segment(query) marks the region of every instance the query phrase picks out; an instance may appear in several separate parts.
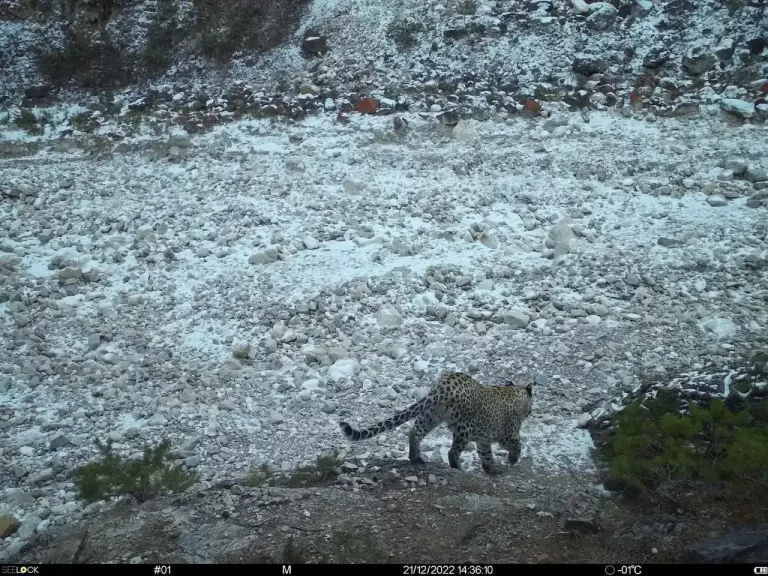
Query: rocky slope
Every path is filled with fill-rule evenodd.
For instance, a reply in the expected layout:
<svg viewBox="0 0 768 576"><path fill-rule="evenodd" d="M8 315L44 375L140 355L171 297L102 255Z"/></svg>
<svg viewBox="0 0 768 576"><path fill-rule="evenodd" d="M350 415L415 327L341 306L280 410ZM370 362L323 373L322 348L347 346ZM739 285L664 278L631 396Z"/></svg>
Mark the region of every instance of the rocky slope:
<svg viewBox="0 0 768 576"><path fill-rule="evenodd" d="M343 3L317 0L307 12L294 42L252 60L236 59L227 70L198 70L192 57L155 83L107 95L50 90L21 94L43 81L31 61L15 57L2 71L7 94L0 166L0 485L0 509L25 527L0 542L0 550L18 552L32 538L97 512L77 499L70 471L97 456L92 440L110 438L122 456L137 454L145 444L170 439L182 464L200 474L199 490L237 479L262 462L289 471L336 447L349 459L395 461L404 457L405 429L356 446L345 446L336 428L339 418L367 424L415 400L443 370L467 370L488 384L527 376L535 381L536 408L524 431L524 460L533 477L575 474L591 483L590 433L648 380L664 382L684 371L731 371L752 350L764 349L768 330L767 132L756 82L766 71L764 54L743 46L764 29L760 7L682 2L623 4L603 30L595 29L595 14L614 13L602 6L588 16L579 2L538 2L535 11L522 11L523 3L478 3L476 15L457 16L446 6L415 4L420 22L439 15L444 25L427 28L408 51L397 49L385 32L397 2ZM682 56L698 42L718 43L730 34L736 43L731 60L719 58L687 85ZM666 33L670 55L652 86L635 86L630 79ZM0 37L42 41L50 22L0 22ZM446 30L499 19L509 11L507 28L497 36L445 35ZM303 60L299 52L307 27L320 28L331 50ZM433 466L440 466L451 440L440 430L424 442ZM266 87L281 61L299 94ZM513 90L487 79L503 60L520 83ZM573 75L573 59L583 52L578 68L604 59L588 78ZM127 4L110 26L117 26L149 1ZM677 40L670 21L692 25L690 39ZM558 98L544 99L544 84L565 88ZM639 50L619 66L624 43ZM519 72L537 60L554 68ZM360 54L360 36L368 39L370 58ZM476 458L469 450L463 457L471 470ZM487 77L462 77L471 68Z"/></svg>
<svg viewBox="0 0 768 576"><path fill-rule="evenodd" d="M222 3L222 15L212 21L204 0L176 0L163 6L152 0L112 2L106 16L94 8L62 12L56 3L38 3L51 8L30 13L8 8L14 0L3 0L6 21L0 21L0 82L6 101L16 106L21 98L74 97L77 86L102 84L117 91L124 104L152 105L167 94L184 114L207 112L220 117L222 112L298 115L331 108L355 107L360 96L374 96L383 107L408 106L412 111L442 109L461 103L465 113L481 120L500 113L516 113L527 99L564 100L574 107L622 107L627 115L641 109L656 115L697 115L701 105L720 105L741 118L765 117L768 68L764 50L768 34L768 13L762 0L614 0L607 2L560 0L451 1L351 0L281 1L292 16L280 30L297 27L293 38L266 53L242 50L241 35L258 44L262 14L246 14L234 1ZM211 59L226 47L233 54L224 61ZM217 34L205 32L214 25Z"/></svg>

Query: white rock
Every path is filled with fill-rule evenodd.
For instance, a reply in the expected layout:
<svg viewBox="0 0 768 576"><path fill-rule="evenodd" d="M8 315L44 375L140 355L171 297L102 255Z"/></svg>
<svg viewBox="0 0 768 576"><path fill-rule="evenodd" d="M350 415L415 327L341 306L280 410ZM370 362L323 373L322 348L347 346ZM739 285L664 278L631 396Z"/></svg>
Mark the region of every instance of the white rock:
<svg viewBox="0 0 768 576"><path fill-rule="evenodd" d="M279 255L278 250L274 247L270 247L262 251L252 254L249 258L248 262L251 264L266 264L275 262L279 259Z"/></svg>
<svg viewBox="0 0 768 576"><path fill-rule="evenodd" d="M60 279L64 280L71 279L82 279L82 271L80 268L70 267L68 266L58 271L58 275Z"/></svg>
<svg viewBox="0 0 768 576"><path fill-rule="evenodd" d="M755 107L753 103L738 99L724 99L720 101L720 106L724 111L738 115L744 118L751 118L755 113Z"/></svg>
<svg viewBox="0 0 768 576"><path fill-rule="evenodd" d="M335 381L339 381L355 375L359 373L361 368L359 362L353 358L346 358L335 361L334 364L328 368L328 377Z"/></svg>
<svg viewBox="0 0 768 576"><path fill-rule="evenodd" d="M319 380L315 378L316 379L309 379L305 381L301 385L302 389L310 392L315 391L320 391L322 390L319 384Z"/></svg>
<svg viewBox="0 0 768 576"><path fill-rule="evenodd" d="M477 136L477 132L471 122L462 119L453 127L451 135L455 139L461 141L468 142L474 140Z"/></svg>
<svg viewBox="0 0 768 576"><path fill-rule="evenodd" d="M429 362L424 360L417 360L416 362L415 360L413 367L415 371L422 373L427 371L429 367Z"/></svg>
<svg viewBox="0 0 768 576"><path fill-rule="evenodd" d="M315 95L319 93L320 89L315 85L309 82L304 82L299 87L299 94L310 94Z"/></svg>
<svg viewBox="0 0 768 576"><path fill-rule="evenodd" d="M394 342L390 348L390 356L394 359L398 359L404 356L408 353L408 349L406 345L400 342Z"/></svg>
<svg viewBox="0 0 768 576"><path fill-rule="evenodd" d="M270 424L275 425L282 423L284 420L284 416L275 410L270 410L268 420Z"/></svg>
<svg viewBox="0 0 768 576"><path fill-rule="evenodd" d="M287 343L292 342L297 340L297 335L296 331L289 327L285 332L280 338L280 342Z"/></svg>
<svg viewBox="0 0 768 576"><path fill-rule="evenodd" d="M589 13L589 6L585 0L572 0L573 10L576 15L585 15Z"/></svg>
<svg viewBox="0 0 768 576"><path fill-rule="evenodd" d="M235 358L244 359L248 358L250 354L251 350L250 344L239 344L233 347L233 351L232 353Z"/></svg>
<svg viewBox="0 0 768 576"><path fill-rule="evenodd" d="M548 234L549 238L556 244L569 244L575 237L573 230L568 221L563 220L551 228Z"/></svg>
<svg viewBox="0 0 768 576"><path fill-rule="evenodd" d="M606 2L596 2L589 5L590 14L587 18L587 24L592 28L596 30L605 30L613 24L618 13L618 10L612 5Z"/></svg>
<svg viewBox="0 0 768 576"><path fill-rule="evenodd" d="M646 15L652 11L653 7L653 2L650 0L634 0L635 5L633 11L640 15Z"/></svg>
<svg viewBox="0 0 768 576"><path fill-rule="evenodd" d="M493 290L494 286L494 283L492 279L485 279L477 284L477 288L480 290L489 290L487 291Z"/></svg>
<svg viewBox="0 0 768 576"><path fill-rule="evenodd" d="M167 419L161 414L157 413L148 419L148 424L152 426L163 426L167 423Z"/></svg>
<svg viewBox="0 0 768 576"><path fill-rule="evenodd" d="M343 182L343 187L345 192L349 194L354 194L362 192L365 188L365 183L361 180L354 178L346 178Z"/></svg>
<svg viewBox="0 0 768 576"><path fill-rule="evenodd" d="M737 333L738 328L734 322L728 318L716 317L711 317L702 320L701 327L705 330L715 335L719 339L730 339Z"/></svg>
<svg viewBox="0 0 768 576"><path fill-rule="evenodd" d="M707 203L711 206L715 207L719 207L727 205L727 199L723 195L719 194L713 194L707 197Z"/></svg>
<svg viewBox="0 0 768 576"><path fill-rule="evenodd" d="M303 241L304 246L309 250L315 250L315 249L319 248L319 242L314 238L311 236L307 236Z"/></svg>
<svg viewBox="0 0 768 576"><path fill-rule="evenodd" d="M307 169L301 158L297 157L291 157L286 160L286 169L291 172L303 172Z"/></svg>
<svg viewBox="0 0 768 576"><path fill-rule="evenodd" d="M181 129L175 129L170 133L168 140L168 146L175 146L181 148L185 148L191 146L191 138L190 134L185 131Z"/></svg>
<svg viewBox="0 0 768 576"><path fill-rule="evenodd" d="M515 328L525 328L528 324L531 318L526 314L519 311L510 311L503 313L503 320L505 324L513 326Z"/></svg>
<svg viewBox="0 0 768 576"><path fill-rule="evenodd" d="M127 304L133 306L137 306L143 303L144 299L143 294L131 294L126 297Z"/></svg>
<svg viewBox="0 0 768 576"><path fill-rule="evenodd" d="M32 515L28 517L22 521L15 535L20 539L25 539L30 537L34 534L37 527L41 524L42 520L40 517Z"/></svg>
<svg viewBox="0 0 768 576"><path fill-rule="evenodd" d="M426 312L427 307L431 306L435 307L439 305L439 301L433 292L425 292L414 297L412 301L413 306L422 312Z"/></svg>
<svg viewBox="0 0 768 576"><path fill-rule="evenodd" d="M384 304L376 314L376 319L378 324L383 327L391 328L400 326L404 321L403 317L397 309L390 304Z"/></svg>
<svg viewBox="0 0 768 576"><path fill-rule="evenodd" d="M305 344L300 348L300 353L309 359L315 361L320 362L323 357L327 356L327 351L325 347L312 344Z"/></svg>
<svg viewBox="0 0 768 576"><path fill-rule="evenodd" d="M37 196L37 189L30 184L23 182L17 185L16 188L20 193L26 196Z"/></svg>
<svg viewBox="0 0 768 576"><path fill-rule="evenodd" d="M578 421L578 427L583 428L587 427L592 418L590 414L588 413L583 413L579 416Z"/></svg>
<svg viewBox="0 0 768 576"><path fill-rule="evenodd" d="M490 249L494 249L498 248L500 244L499 241L495 235L491 233L482 233L479 239L482 244Z"/></svg>

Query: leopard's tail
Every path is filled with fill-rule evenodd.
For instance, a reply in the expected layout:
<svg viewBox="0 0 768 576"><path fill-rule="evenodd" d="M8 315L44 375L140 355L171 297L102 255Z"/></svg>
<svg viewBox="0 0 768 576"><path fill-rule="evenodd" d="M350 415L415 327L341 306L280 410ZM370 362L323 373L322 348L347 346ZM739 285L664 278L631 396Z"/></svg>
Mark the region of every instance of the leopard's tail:
<svg viewBox="0 0 768 576"><path fill-rule="evenodd" d="M435 400L429 396L427 396L389 418L376 424L369 428L358 430L351 427L348 423L344 422L339 423L341 431L348 440L355 441L365 440L378 435L386 431L396 428L420 415L434 404Z"/></svg>

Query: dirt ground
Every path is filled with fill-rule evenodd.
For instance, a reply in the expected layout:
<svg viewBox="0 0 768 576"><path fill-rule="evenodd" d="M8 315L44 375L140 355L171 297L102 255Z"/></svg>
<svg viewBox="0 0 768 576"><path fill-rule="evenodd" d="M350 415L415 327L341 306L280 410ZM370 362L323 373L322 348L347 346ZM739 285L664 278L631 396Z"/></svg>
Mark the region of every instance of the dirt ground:
<svg viewBox="0 0 768 576"><path fill-rule="evenodd" d="M429 464L416 468L402 461L372 461L327 485L304 488L273 486L250 487L233 482L176 497L159 498L140 504L127 498L87 519L38 536L10 562L61 563L397 563L640 563L681 561L685 544L693 539L715 535L725 529L714 514L702 516L690 510L636 509L595 488L595 479L582 475L542 475L523 462L498 476L453 470L444 465Z"/></svg>

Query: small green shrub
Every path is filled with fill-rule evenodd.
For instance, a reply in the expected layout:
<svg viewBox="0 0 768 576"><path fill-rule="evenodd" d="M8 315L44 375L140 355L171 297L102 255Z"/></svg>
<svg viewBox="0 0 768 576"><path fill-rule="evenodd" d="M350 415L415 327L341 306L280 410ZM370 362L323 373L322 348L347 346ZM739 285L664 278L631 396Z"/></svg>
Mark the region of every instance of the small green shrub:
<svg viewBox="0 0 768 576"><path fill-rule="evenodd" d="M423 24L411 18L397 18L391 21L387 28L386 35L394 42L398 49L403 50L411 48L417 44L419 34L424 32L425 28Z"/></svg>
<svg viewBox="0 0 768 576"><path fill-rule="evenodd" d="M32 111L27 109L23 109L19 115L14 119L14 123L18 128L32 132L36 131L39 127L38 126L38 119Z"/></svg>
<svg viewBox="0 0 768 576"><path fill-rule="evenodd" d="M463 0L460 4L458 8L458 13L467 16L474 16L477 12L477 4L476 0Z"/></svg>
<svg viewBox="0 0 768 576"><path fill-rule="evenodd" d="M131 495L142 502L163 494L184 492L197 480L196 476L171 463L170 444L166 441L154 447L146 447L142 459L127 461L112 452L112 442L108 440L106 444L97 439L96 444L102 456L99 460L80 467L74 471L74 480L82 499L91 502L119 495Z"/></svg>
<svg viewBox="0 0 768 576"><path fill-rule="evenodd" d="M380 540L371 534L365 532L348 530L333 530L330 539L330 550L333 555L332 561L345 564L358 563L374 564L387 563L389 559L387 554L381 547Z"/></svg>
<svg viewBox="0 0 768 576"><path fill-rule="evenodd" d="M628 406L618 415L616 432L594 453L598 460L604 464L611 479L633 489L652 488L667 480L695 480L718 481L745 480L768 480L768 399L748 402L743 410L731 411L722 399L713 399L708 406L691 405L687 413L681 409L679 399L665 391L655 399L638 400Z"/></svg>
<svg viewBox="0 0 768 576"><path fill-rule="evenodd" d="M768 374L768 352L757 352L750 360L750 366L749 373L753 380L765 375Z"/></svg>
<svg viewBox="0 0 768 576"><path fill-rule="evenodd" d="M116 103L114 93L108 90L98 95L98 109L106 116L112 116L116 115L121 111L122 107L120 104Z"/></svg>
<svg viewBox="0 0 768 576"><path fill-rule="evenodd" d="M246 477L244 481L246 485L257 487L265 485L275 485L291 487L302 487L319 486L335 482L341 471L342 461L338 459L337 452L318 456L313 465L300 467L286 474L272 472L266 464L262 464L260 467L252 469Z"/></svg>
<svg viewBox="0 0 768 576"><path fill-rule="evenodd" d="M93 122L89 113L80 113L72 115L69 119L69 122L71 126L77 130L84 132L92 132L95 126Z"/></svg>
<svg viewBox="0 0 768 576"><path fill-rule="evenodd" d="M295 487L305 487L316 486L330 483L335 481L339 476L342 462L338 459L336 453L326 455L322 455L318 457L314 465L307 466L296 469L285 479L283 483L288 486Z"/></svg>
<svg viewBox="0 0 768 576"><path fill-rule="evenodd" d="M276 474L265 464L263 464L259 467L251 469L246 477L244 482L247 486L256 487L262 486L268 483L268 481Z"/></svg>

